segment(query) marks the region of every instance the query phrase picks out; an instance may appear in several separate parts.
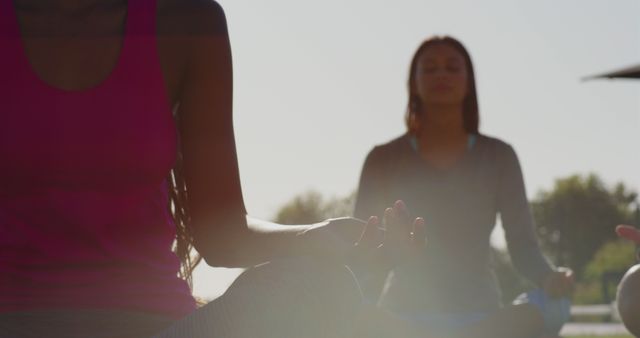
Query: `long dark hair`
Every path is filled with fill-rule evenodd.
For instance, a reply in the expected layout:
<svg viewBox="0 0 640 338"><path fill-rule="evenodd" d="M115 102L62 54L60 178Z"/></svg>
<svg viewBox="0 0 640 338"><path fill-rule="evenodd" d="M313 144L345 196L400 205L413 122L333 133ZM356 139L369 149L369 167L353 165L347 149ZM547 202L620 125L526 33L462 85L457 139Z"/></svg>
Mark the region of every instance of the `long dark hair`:
<svg viewBox="0 0 640 338"><path fill-rule="evenodd" d="M192 256L191 254L193 247L193 237L190 225L191 220L187 202L187 189L182 170L182 152L178 151L176 163L169 177L169 191L170 209L176 228L176 241L173 249L181 262L179 276L187 281L190 287L192 287L192 272L202 259L200 255Z"/></svg>
<svg viewBox="0 0 640 338"><path fill-rule="evenodd" d="M427 113L423 109L421 101L417 92L416 77L416 71L419 59L422 54L430 48L439 45L445 44L452 47L462 55L467 72L467 93L463 103L463 118L464 128L467 133L474 134L478 134L479 122L479 113L474 71L471 58L465 47L457 40L448 36L441 37L437 36L424 40L415 53L412 60L409 73L408 88L409 97L405 117L405 122L409 132L414 134L419 130L416 130L415 119L421 114Z"/></svg>

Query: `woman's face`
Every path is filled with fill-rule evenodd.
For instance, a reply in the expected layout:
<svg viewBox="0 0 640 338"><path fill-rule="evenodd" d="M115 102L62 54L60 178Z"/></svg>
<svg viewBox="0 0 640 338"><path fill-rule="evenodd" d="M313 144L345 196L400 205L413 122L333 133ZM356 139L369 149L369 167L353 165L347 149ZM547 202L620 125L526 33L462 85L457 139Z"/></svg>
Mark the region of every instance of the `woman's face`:
<svg viewBox="0 0 640 338"><path fill-rule="evenodd" d="M467 81L468 74L462 54L452 47L443 43L428 47L419 57L417 64L415 77L417 94L420 98L423 105L428 106L431 104L444 105L462 104L468 92Z"/></svg>

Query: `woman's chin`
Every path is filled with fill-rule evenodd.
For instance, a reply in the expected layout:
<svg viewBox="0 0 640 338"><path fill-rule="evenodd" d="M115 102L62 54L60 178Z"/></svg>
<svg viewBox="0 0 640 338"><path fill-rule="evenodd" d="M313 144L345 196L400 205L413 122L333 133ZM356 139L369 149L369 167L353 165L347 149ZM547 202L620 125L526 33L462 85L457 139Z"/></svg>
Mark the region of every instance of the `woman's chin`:
<svg viewBox="0 0 640 338"><path fill-rule="evenodd" d="M458 106L463 103L463 99L453 95L439 95L441 96L434 97L428 100L425 100L425 106Z"/></svg>

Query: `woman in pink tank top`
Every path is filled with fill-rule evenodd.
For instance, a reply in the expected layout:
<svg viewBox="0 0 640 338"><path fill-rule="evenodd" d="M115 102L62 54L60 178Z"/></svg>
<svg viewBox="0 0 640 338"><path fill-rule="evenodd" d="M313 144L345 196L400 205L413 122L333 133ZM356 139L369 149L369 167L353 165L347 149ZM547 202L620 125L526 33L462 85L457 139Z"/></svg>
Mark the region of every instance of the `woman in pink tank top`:
<svg viewBox="0 0 640 338"><path fill-rule="evenodd" d="M362 309L359 291L351 273L338 263L352 255L354 243L364 228L369 230L359 248L378 244L373 228L355 219L332 220L313 225L284 226L248 219L242 198L233 132L231 56L224 13L216 3L208 0L0 0L0 115L0 173L4 179L0 189L0 337L286 337L350 337ZM190 272L197 260L190 260L191 246L210 266L247 267L271 261L247 270L224 295L198 310L189 288ZM390 213L388 224L405 223L406 214L399 203Z"/></svg>

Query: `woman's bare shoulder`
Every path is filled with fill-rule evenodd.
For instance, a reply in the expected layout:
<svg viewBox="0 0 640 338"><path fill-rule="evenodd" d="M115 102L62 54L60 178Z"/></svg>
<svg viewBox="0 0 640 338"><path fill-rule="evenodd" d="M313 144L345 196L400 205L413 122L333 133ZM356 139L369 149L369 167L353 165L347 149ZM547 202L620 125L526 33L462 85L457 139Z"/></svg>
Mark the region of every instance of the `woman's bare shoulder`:
<svg viewBox="0 0 640 338"><path fill-rule="evenodd" d="M159 33L173 35L210 35L227 34L227 26L225 14L223 9L216 1L210 0L158 0L158 15L160 22L159 29Z"/></svg>

